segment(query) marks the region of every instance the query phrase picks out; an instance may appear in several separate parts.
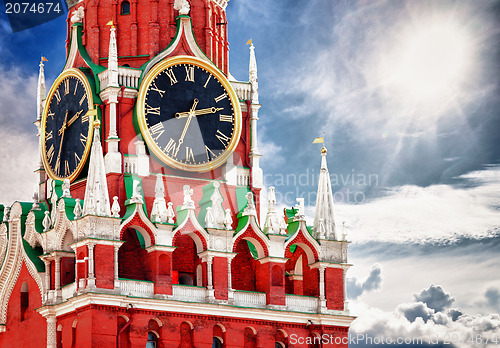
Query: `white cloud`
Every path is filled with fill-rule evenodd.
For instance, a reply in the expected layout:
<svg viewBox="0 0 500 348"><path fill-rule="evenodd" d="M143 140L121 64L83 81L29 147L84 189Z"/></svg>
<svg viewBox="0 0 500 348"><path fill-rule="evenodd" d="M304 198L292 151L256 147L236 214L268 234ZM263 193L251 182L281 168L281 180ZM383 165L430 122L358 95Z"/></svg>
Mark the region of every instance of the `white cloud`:
<svg viewBox="0 0 500 348"><path fill-rule="evenodd" d="M366 242L373 241L399 243L418 243L453 242L465 237L472 238L483 238L497 235L500 230L500 210L494 209L500 205L500 168L494 167L487 170L470 173L462 177L470 180L474 180L476 185L470 188L456 187L445 185L433 185L428 187L408 186L397 187L390 190L386 196L363 204L336 204L336 213L337 221L346 221L349 239L358 242Z"/></svg>
<svg viewBox="0 0 500 348"><path fill-rule="evenodd" d="M38 140L33 122L36 118L36 84L37 78L33 76L24 76L16 69L6 71L0 67L0 81L2 81L2 93L0 93L0 183L0 203L9 204L16 200L30 201L36 186L36 176L33 171L38 167Z"/></svg>

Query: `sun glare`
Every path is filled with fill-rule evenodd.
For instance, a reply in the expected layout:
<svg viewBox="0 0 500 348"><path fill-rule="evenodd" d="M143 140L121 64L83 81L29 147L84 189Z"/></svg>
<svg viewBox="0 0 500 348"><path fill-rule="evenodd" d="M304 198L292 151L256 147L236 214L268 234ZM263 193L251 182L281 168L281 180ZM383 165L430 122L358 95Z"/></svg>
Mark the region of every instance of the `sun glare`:
<svg viewBox="0 0 500 348"><path fill-rule="evenodd" d="M389 58L385 63L385 75L391 85L409 97L419 102L425 102L448 96L454 95L456 91L467 77L467 73L471 64L471 41L464 29L457 25L439 22L431 24L420 23L417 30L413 25L413 30L404 33L402 43L394 47L394 51L389 53Z"/></svg>

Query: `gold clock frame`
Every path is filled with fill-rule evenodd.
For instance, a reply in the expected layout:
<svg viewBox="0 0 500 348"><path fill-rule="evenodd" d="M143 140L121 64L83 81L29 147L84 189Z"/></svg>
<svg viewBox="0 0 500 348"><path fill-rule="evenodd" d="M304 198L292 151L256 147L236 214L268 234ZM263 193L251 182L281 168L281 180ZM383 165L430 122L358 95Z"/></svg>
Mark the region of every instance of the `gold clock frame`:
<svg viewBox="0 0 500 348"><path fill-rule="evenodd" d="M89 113L89 128L87 136L88 141L86 145L80 162L74 172L69 177L61 177L55 174L50 165L47 159L45 143L45 137L46 123L51 100L62 81L68 77L74 77L80 80L84 86L87 97L88 111L92 110L94 106L93 93L90 83L84 73L78 69L74 68L70 68L61 73L54 82L47 96L42 116L40 133L41 143L41 149L42 161L46 172L51 180L62 180L69 179L71 183L78 177L86 163L90 150L92 142L94 116Z"/></svg>
<svg viewBox="0 0 500 348"><path fill-rule="evenodd" d="M142 82L138 93L136 113L137 119L141 134L149 148L160 161L173 168L191 172L207 172L217 168L226 162L238 144L241 133L242 123L242 118L239 100L234 90L224 74L216 67L210 63L201 59L191 56L176 56L163 61L150 70ZM146 123L145 106L145 100L151 81L166 69L176 64L192 64L204 69L217 78L227 92L233 107L235 123L234 127L234 131L230 141L223 153L214 160L206 163L198 164L187 164L176 161L164 153L154 141L150 133Z"/></svg>

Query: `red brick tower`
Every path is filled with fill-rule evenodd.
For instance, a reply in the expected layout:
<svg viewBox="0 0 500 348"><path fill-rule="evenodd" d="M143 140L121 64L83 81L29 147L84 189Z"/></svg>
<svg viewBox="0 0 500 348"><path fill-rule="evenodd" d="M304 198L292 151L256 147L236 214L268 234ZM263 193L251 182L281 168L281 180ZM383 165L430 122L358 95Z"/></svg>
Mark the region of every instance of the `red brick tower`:
<svg viewBox="0 0 500 348"><path fill-rule="evenodd" d="M323 147L316 213L313 228L306 226L303 201L295 208L279 213L273 187L269 190L266 220L260 225L260 192L263 187L257 140L258 100L257 68L254 47L250 46L249 82L237 82L229 75L226 9L227 0L86 0L69 2L67 58L63 71L45 97L43 62L40 66L38 127L40 134L40 184L34 203L15 203L0 214L0 346L59 347L301 347L347 346L347 333L351 320L345 299L348 242L335 229L332 192Z"/></svg>

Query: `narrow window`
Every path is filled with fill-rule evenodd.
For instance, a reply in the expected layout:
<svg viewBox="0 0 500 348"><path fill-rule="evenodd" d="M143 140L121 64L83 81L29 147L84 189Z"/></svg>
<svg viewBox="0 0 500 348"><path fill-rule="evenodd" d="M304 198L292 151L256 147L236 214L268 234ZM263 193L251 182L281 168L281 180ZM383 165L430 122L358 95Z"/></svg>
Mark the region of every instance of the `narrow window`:
<svg viewBox="0 0 500 348"><path fill-rule="evenodd" d="M21 321L25 320L27 318L27 314L29 306L29 290L27 282L24 282L21 287L21 297L20 302L21 306L20 311L21 309L20 317L21 315Z"/></svg>
<svg viewBox="0 0 500 348"><path fill-rule="evenodd" d="M130 2L126 0L121 2L121 10L120 14L123 15L130 14Z"/></svg>
<svg viewBox="0 0 500 348"><path fill-rule="evenodd" d="M216 337L213 338L213 343L212 348L222 348L223 346L221 341L220 338Z"/></svg>
<svg viewBox="0 0 500 348"><path fill-rule="evenodd" d="M157 347L158 339L154 332L149 332L148 335L147 341L146 348L155 348Z"/></svg>

